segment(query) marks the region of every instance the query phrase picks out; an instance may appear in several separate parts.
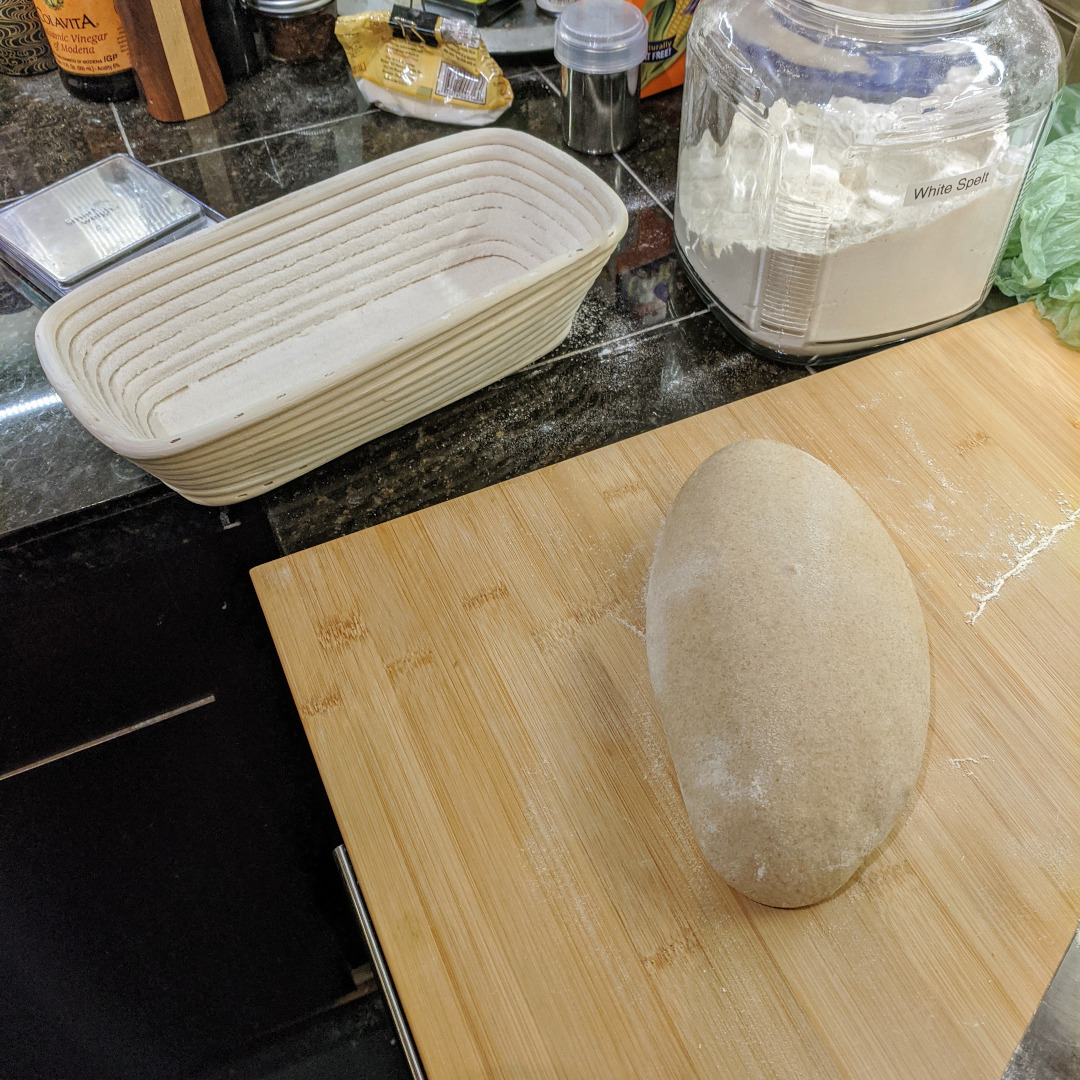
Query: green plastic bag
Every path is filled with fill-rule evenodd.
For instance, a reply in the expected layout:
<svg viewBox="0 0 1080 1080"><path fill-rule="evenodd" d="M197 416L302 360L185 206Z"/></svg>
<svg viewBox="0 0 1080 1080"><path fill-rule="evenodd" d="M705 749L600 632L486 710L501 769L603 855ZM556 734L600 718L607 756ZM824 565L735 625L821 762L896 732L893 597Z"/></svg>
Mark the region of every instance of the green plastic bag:
<svg viewBox="0 0 1080 1080"><path fill-rule="evenodd" d="M1046 140L1051 142L1063 136L1080 130L1080 85L1070 85L1064 87L1059 93L1056 105L1055 115Z"/></svg>
<svg viewBox="0 0 1080 1080"><path fill-rule="evenodd" d="M1021 301L1034 299L1040 313L1053 322L1062 341L1080 349L1080 87L1067 87L1062 91L1048 143L1040 150L995 281L1000 291Z"/></svg>

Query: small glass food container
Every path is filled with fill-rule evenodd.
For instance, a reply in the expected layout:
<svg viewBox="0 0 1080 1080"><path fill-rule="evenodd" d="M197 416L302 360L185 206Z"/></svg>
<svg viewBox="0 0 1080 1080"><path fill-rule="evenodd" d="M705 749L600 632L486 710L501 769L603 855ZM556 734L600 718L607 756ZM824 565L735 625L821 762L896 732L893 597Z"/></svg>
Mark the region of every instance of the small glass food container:
<svg viewBox="0 0 1080 1080"><path fill-rule="evenodd" d="M11 285L42 309L103 271L130 258L223 220L223 216L126 154L115 154L25 197L0 210L0 272Z"/></svg>
<svg viewBox="0 0 1080 1080"><path fill-rule="evenodd" d="M334 33L337 11L336 0L246 0L246 6L255 13L269 54L276 60L296 64L307 63L325 59L338 47Z"/></svg>
<svg viewBox="0 0 1080 1080"><path fill-rule="evenodd" d="M840 358L931 331L958 321L980 307L990 288L1032 157L1041 141L1064 65L1057 33L1036 0L702 0L688 38L675 215L678 252L692 280L719 319L746 345L781 359Z"/></svg>

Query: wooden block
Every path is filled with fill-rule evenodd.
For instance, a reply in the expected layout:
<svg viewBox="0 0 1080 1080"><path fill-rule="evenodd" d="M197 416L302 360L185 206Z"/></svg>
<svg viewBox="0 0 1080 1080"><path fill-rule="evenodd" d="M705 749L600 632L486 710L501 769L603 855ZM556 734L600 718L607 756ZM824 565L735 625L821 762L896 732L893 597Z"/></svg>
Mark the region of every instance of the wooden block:
<svg viewBox="0 0 1080 1080"><path fill-rule="evenodd" d="M1076 928L1080 908L1080 359L1028 305L959 326L255 569L256 587L430 1080L484 1077L823 1078L998 1080ZM916 797L896 830L851 884L827 902L799 911L768 910L733 894L703 860L690 829L650 692L645 660L643 591L660 522L685 476L714 449L746 435L783 439L823 459L855 486L889 529L913 575L927 621L932 657L932 726Z"/></svg>
<svg viewBox="0 0 1080 1080"><path fill-rule="evenodd" d="M221 107L227 97L222 77L207 34L199 0L115 0L127 32L132 62L150 114L160 121L175 122L204 116Z"/></svg>

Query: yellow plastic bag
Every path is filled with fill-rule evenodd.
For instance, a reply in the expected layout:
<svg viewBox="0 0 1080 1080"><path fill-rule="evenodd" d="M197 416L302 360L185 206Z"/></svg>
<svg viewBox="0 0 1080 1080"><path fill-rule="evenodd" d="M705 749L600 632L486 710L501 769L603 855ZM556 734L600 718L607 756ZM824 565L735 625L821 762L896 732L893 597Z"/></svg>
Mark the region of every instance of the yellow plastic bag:
<svg viewBox="0 0 1080 1080"><path fill-rule="evenodd" d="M393 113L457 125L478 126L494 122L514 100L511 88L495 60L489 55L476 28L469 23L397 5L391 11L371 12L337 18L334 32L344 48L356 83L367 101Z"/></svg>

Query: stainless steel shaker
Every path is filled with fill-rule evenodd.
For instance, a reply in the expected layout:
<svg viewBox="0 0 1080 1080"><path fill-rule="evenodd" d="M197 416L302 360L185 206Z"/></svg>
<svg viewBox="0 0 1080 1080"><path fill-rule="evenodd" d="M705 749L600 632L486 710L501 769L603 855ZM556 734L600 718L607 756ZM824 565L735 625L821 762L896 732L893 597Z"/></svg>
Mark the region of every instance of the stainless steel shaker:
<svg viewBox="0 0 1080 1080"><path fill-rule="evenodd" d="M560 14L555 31L554 53L562 68L562 113L564 142L573 149L591 154L612 154L628 146L637 138L640 94L640 67L647 53L647 22L640 9L625 0L578 0Z"/></svg>

